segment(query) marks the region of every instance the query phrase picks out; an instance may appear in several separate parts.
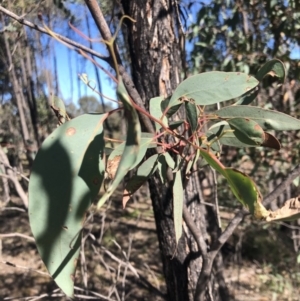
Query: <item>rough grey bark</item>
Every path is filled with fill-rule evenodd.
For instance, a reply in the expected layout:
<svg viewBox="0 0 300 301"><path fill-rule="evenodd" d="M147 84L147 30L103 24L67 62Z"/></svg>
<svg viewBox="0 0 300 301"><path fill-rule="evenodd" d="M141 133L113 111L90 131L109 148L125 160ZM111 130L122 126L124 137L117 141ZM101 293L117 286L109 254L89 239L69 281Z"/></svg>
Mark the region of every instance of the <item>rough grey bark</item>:
<svg viewBox="0 0 300 301"><path fill-rule="evenodd" d="M136 22L127 22L129 47L132 64L132 74L135 85L147 109L150 98L160 96L168 97L181 81L180 75L182 63L178 35L176 31L176 13L170 1L162 0L158 1L142 0L135 0L127 1L123 0L122 3L125 14L133 18ZM198 280L202 267L202 257L196 242L188 228L184 224L184 234L176 249L174 229L172 214L172 190L161 183L158 175L149 180L150 193L152 201L161 253L169 300L193 300ZM197 173L194 173L187 183L184 202L189 208L190 213L197 227L205 238L207 236L205 214L205 206L200 204L202 202L200 182Z"/></svg>

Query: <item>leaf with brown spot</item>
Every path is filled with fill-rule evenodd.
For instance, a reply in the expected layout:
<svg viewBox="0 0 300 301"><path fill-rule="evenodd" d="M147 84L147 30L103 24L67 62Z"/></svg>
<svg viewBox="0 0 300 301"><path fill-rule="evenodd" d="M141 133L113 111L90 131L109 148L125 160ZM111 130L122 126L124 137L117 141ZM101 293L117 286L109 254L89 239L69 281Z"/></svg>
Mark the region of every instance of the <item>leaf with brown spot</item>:
<svg viewBox="0 0 300 301"><path fill-rule="evenodd" d="M106 170L107 174L107 178L111 180L114 179L115 175L119 165L121 159L121 155L118 155L114 157L113 158L108 160L107 163Z"/></svg>
<svg viewBox="0 0 300 301"><path fill-rule="evenodd" d="M280 82L284 82L286 77L286 72L285 65L281 61L277 59L274 59L267 62L261 67L256 75L256 79L260 81L267 75L269 75L273 77L278 77L280 81Z"/></svg>
<svg viewBox="0 0 300 301"><path fill-rule="evenodd" d="M242 142L246 144L255 146L260 145L264 142L265 138L265 134L263 130L260 125L256 122L248 118L241 118L237 117L237 118L228 119L227 121L230 126L234 131L234 135Z"/></svg>

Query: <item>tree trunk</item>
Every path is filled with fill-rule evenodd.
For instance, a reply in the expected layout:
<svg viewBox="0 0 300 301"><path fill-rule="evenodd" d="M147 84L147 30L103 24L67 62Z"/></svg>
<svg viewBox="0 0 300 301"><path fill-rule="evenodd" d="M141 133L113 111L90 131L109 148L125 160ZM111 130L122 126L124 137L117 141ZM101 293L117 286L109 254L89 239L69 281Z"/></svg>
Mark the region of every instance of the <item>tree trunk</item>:
<svg viewBox="0 0 300 301"><path fill-rule="evenodd" d="M125 13L137 22L127 22L128 32L128 40L132 65L132 74L135 85L144 102L145 106L148 110L148 103L151 98L158 96L168 97L181 81L180 75L182 63L178 35L176 31L177 16L176 11L170 1L162 0L158 1L144 0L121 1ZM184 225L184 235L180 240L177 248L176 248L172 209L172 189L161 183L160 177L156 175L149 180L150 193L153 206L164 271L168 294L168 300L194 300L194 296L198 279L202 268L202 258L196 242L188 228ZM203 201L201 191L200 182L196 171L190 178L185 189L185 202L196 225L204 237L208 236L206 231L207 223L205 218L206 212L204 205L199 204Z"/></svg>
<svg viewBox="0 0 300 301"><path fill-rule="evenodd" d="M24 110L22 96L23 96L21 87L20 86L15 70L15 68L11 53L8 34L4 30L3 35L5 44L5 48L7 57L8 64L9 76L13 89L14 94L16 101L17 106L18 108L18 112L20 119L22 135L25 146L27 145L30 138L27 122ZM0 14L1 22L3 26L3 28L5 24L3 19L2 14Z"/></svg>

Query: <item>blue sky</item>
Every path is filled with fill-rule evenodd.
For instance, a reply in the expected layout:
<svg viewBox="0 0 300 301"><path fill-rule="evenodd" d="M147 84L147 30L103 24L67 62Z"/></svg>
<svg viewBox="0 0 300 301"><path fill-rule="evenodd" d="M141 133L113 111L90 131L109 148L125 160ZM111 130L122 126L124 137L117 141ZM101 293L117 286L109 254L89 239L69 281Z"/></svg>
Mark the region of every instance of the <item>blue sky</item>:
<svg viewBox="0 0 300 301"><path fill-rule="evenodd" d="M61 95L60 95L67 103L72 102L76 104L80 96L90 95L95 97L100 100L100 97L82 82L78 83L78 73L86 73L91 81L96 83L96 79L95 68L91 62L80 55L75 51L71 51L65 46L54 40L50 41L55 44L55 48L58 70L59 84ZM115 86L103 71L98 69L98 73L100 77L103 94L107 96L115 99ZM86 7L78 13L78 5L77 7L77 16L81 21L81 27L77 28L87 34L87 27L85 21L85 9L89 17L90 15ZM99 38L99 34L92 18L88 18L90 25L92 38ZM291 45L292 50L291 59L300 59L300 47L297 45ZM93 46L96 51L102 54L106 54L106 49L102 42L94 42ZM90 43L75 33L71 33L71 38L88 47ZM188 17L188 24L194 21L196 13L200 7L198 4L193 7L193 12ZM97 60L98 63L104 67L108 68L107 64L101 60ZM58 28L57 32L65 35L66 30L62 28L60 31ZM70 74L70 62L72 65L72 69ZM191 45L187 45L187 49L189 49ZM99 87L95 86L98 91ZM66 23L63 27L67 26Z"/></svg>
<svg viewBox="0 0 300 301"><path fill-rule="evenodd" d="M72 101L76 104L80 96L90 95L100 99L99 95L89 88L83 82L79 80L78 73L82 74L84 73L88 75L88 78L96 89L98 92L100 90L97 84L97 79L94 65L88 60L77 53L77 52L68 50L64 45L56 45L55 50L57 59L58 73L60 88L61 96L67 103ZM112 98L115 98L114 85L111 80L107 78L106 74L98 68L98 73L100 77L102 92L105 95ZM103 66L107 69L108 68L107 64L100 60L96 59L99 64ZM71 63L73 67L70 75L69 63ZM105 49L102 45L96 48L103 48L104 51Z"/></svg>

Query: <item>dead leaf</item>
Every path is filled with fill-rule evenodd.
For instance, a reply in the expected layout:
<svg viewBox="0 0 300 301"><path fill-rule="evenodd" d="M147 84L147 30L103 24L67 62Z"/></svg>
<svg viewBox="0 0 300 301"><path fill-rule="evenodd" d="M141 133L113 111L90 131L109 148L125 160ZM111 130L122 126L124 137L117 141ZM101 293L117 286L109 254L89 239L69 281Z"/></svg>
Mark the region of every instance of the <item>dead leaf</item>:
<svg viewBox="0 0 300 301"><path fill-rule="evenodd" d="M129 192L125 189L123 195L122 203L123 207L123 209L125 209L127 202L130 200L131 196Z"/></svg>
<svg viewBox="0 0 300 301"><path fill-rule="evenodd" d="M298 196L298 197L290 199L286 201L283 207L273 212L270 212L269 216L266 217L266 221L270 222L271 221L290 221L298 219L300 216L300 196Z"/></svg>
<svg viewBox="0 0 300 301"><path fill-rule="evenodd" d="M114 179L115 175L119 165L119 163L121 159L121 155L116 155L112 160L108 160L107 162L106 171L107 175L106 178L111 180Z"/></svg>

